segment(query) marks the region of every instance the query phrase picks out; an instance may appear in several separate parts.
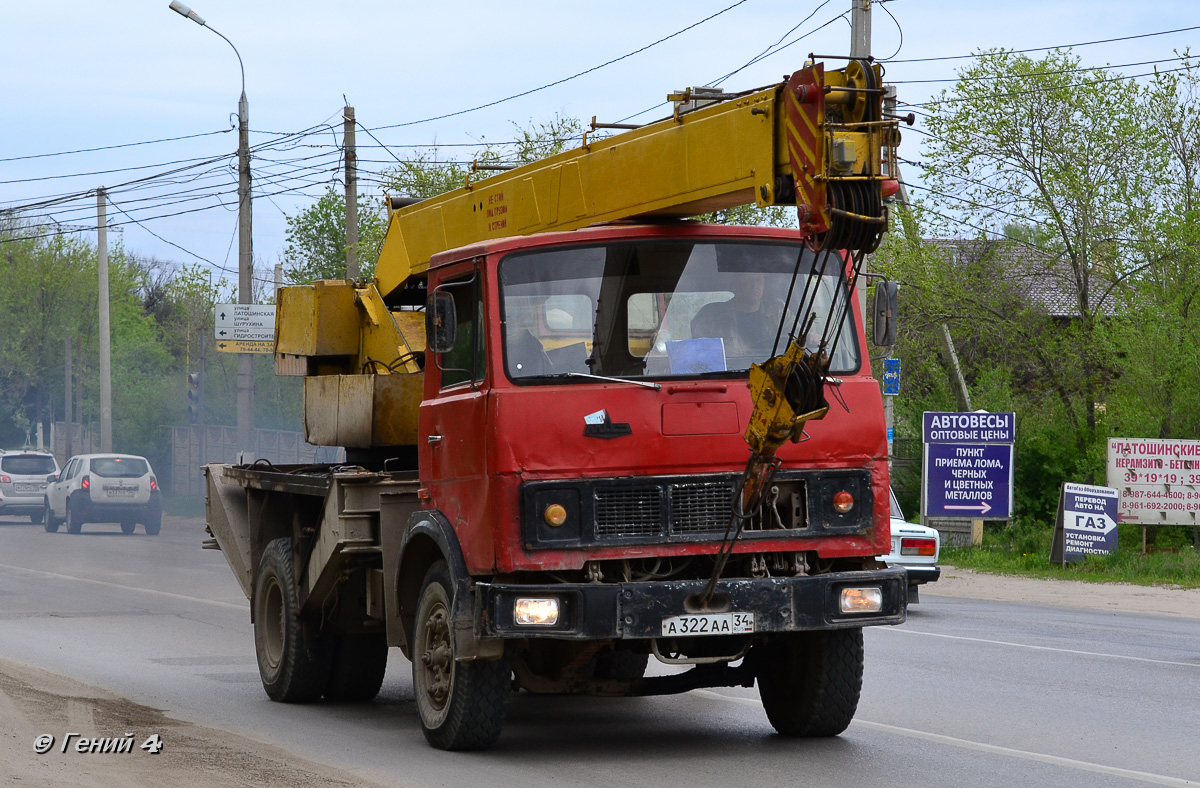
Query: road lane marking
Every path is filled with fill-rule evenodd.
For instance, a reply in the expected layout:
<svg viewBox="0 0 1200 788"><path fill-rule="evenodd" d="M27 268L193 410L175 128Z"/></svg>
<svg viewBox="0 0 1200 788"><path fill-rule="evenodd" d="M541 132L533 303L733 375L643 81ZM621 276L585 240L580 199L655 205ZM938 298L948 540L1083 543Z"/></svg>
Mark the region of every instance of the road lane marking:
<svg viewBox="0 0 1200 788"><path fill-rule="evenodd" d="M0 564L0 569L6 569L35 575L40 577L81 582L115 589L139 592L174 599L240 610L248 610L248 604L237 604L208 599L200 598L152 589L124 585L111 582L79 577L16 566Z"/></svg>
<svg viewBox="0 0 1200 788"><path fill-rule="evenodd" d="M1052 755L987 744L929 732L863 720L855 718L850 725L974 751L1096 773L1155 784L1181 788L1200 785L1195 781L1116 767ZM761 701L726 695L710 690L700 689L691 693L730 702L761 708Z"/></svg>
<svg viewBox="0 0 1200 788"><path fill-rule="evenodd" d="M1099 657L1164 665L1195 668L1200 667L1200 663L1192 663L1123 655L1069 649L979 638L927 632L889 627L887 631L916 635L1008 646L1018 648L1055 652L1077 655Z"/></svg>

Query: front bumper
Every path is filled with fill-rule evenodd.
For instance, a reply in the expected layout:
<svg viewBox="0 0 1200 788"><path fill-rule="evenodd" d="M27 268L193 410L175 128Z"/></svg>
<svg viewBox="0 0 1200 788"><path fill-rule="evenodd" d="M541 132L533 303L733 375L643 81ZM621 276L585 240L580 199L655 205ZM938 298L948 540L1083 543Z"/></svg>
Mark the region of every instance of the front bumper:
<svg viewBox="0 0 1200 788"><path fill-rule="evenodd" d="M663 618L697 612L689 609L686 600L704 590L707 580L539 585L479 584L476 588L481 616L477 618L476 637L489 639L542 638L585 640L660 638ZM908 580L904 569L896 569L833 573L802 577L722 580L717 584L714 602L720 601L720 607L708 612L754 613L756 634L845 628L904 623L906 616ZM559 620L554 626L521 626L513 621L513 605L518 597L551 597L559 599ZM843 587L880 587L883 601L881 612L848 614L839 612L838 597Z"/></svg>

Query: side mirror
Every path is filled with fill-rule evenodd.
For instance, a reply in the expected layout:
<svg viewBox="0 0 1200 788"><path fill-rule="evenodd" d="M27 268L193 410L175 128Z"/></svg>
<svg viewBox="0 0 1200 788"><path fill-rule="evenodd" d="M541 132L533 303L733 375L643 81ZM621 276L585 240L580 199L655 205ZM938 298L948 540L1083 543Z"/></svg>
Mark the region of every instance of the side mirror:
<svg viewBox="0 0 1200 788"><path fill-rule="evenodd" d="M435 290L426 309L426 320L427 346L434 353L448 353L455 347L457 322L455 304L453 297L450 293Z"/></svg>
<svg viewBox="0 0 1200 788"><path fill-rule="evenodd" d="M50 474L46 479L46 483L53 483L58 481L59 475L57 474Z"/></svg>
<svg viewBox="0 0 1200 788"><path fill-rule="evenodd" d="M875 285L873 308L873 343L878 346L889 347L895 345L897 329L898 284L892 281L880 280Z"/></svg>

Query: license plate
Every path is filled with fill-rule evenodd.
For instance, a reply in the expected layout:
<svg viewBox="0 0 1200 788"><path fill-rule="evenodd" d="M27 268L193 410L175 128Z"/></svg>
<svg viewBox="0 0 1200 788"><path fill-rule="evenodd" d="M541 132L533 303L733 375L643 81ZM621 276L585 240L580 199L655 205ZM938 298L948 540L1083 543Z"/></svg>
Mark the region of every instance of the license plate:
<svg viewBox="0 0 1200 788"><path fill-rule="evenodd" d="M134 489L119 489L109 489L105 491L109 497L132 498L135 492Z"/></svg>
<svg viewBox="0 0 1200 788"><path fill-rule="evenodd" d="M40 485L35 483L15 483L14 488L15 492L39 492L44 488Z"/></svg>
<svg viewBox="0 0 1200 788"><path fill-rule="evenodd" d="M713 635L751 633L755 631L754 613L717 613L675 616L662 619L661 636L680 636Z"/></svg>

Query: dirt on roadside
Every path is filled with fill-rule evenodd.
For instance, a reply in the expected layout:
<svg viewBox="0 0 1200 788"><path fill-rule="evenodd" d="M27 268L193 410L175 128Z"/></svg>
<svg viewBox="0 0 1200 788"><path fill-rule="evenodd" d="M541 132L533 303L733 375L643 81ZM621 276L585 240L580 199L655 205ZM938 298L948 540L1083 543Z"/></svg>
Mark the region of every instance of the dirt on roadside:
<svg viewBox="0 0 1200 788"><path fill-rule="evenodd" d="M238 788L245 786L289 788L373 786L377 784L305 760L276 747L223 731L174 720L158 711L73 680L13 662L0 659L0 784L7 786L105 788L118 785L139 788ZM133 733L129 752L77 752L79 737L121 739ZM44 754L35 753L34 742L45 733L54 736L53 746ZM164 747L155 755L140 747L153 734L158 734ZM63 752L63 740L67 733L78 733Z"/></svg>
<svg viewBox="0 0 1200 788"><path fill-rule="evenodd" d="M937 582L922 587L920 597L958 597L1138 614L1151 614L1200 619L1200 589L1181 589L1110 583L1090 583L1078 581L1030 578L983 573L951 566L943 566L941 577Z"/></svg>

